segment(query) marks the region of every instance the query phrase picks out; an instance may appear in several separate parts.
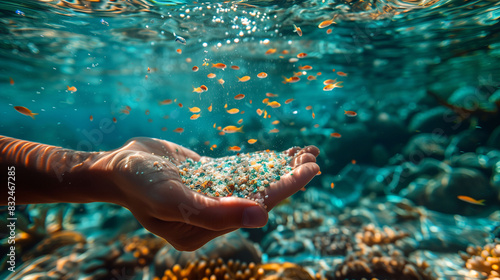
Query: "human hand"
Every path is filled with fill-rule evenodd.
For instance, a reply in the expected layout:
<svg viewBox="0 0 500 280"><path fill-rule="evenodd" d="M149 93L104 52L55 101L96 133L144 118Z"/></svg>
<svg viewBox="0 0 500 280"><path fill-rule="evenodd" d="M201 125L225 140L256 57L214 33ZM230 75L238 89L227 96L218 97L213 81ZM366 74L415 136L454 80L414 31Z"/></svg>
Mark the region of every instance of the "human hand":
<svg viewBox="0 0 500 280"><path fill-rule="evenodd" d="M176 165L188 158L198 162L202 157L193 151L168 141L150 138L134 138L118 149L100 154L90 168L102 174L110 180L117 191L116 196L110 201L128 208L142 225L151 232L165 239L177 249L189 251L196 250L212 239L242 227L248 228L263 227L268 221L268 212L282 200L293 194L306 185L319 172L319 166L314 162L320 150L312 145L302 149L293 147L285 152L293 157L290 164L294 169L293 176L288 175L282 176L280 180L271 184L266 190L267 197L263 200L266 208L252 200L234 197L208 197L193 191L183 185Z"/></svg>

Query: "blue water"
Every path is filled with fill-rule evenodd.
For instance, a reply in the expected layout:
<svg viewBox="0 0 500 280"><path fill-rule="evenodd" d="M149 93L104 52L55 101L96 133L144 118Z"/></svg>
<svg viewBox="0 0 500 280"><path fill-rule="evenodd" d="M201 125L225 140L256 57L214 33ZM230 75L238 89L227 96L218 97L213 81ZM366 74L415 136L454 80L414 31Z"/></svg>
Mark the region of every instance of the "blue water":
<svg viewBox="0 0 500 280"><path fill-rule="evenodd" d="M243 153L268 149L281 151L293 146L315 145L322 151L317 160L322 172L307 187L271 212L269 226L260 230L246 230L247 239L262 250L262 262L291 261L329 279L345 279L333 273L347 253L332 256L316 247L298 246L298 240L310 240L313 245L315 233L326 234L333 228L344 228L352 235L370 223L381 229L385 226L403 229L416 244L404 254L411 262L428 261L435 279L483 279L458 256L469 245L483 246L498 237L500 194L500 42L500 4L496 1L425 1L230 1L226 2L108 1L1 1L0 11L0 135L86 151L104 151L117 148L133 137L142 136L169 140L211 157L234 155L229 146L240 146ZM89 238L107 230L102 215L111 208L122 217L131 217L127 210L104 204L59 206L86 210L69 224ZM148 279L142 264L127 266L128 279ZM243 133L221 135L218 126L243 125ZM486 200L484 206L459 201L458 194ZM326 79L338 79L343 87L324 91ZM16 111L13 106L23 106L38 114L33 119ZM134 224L111 234L116 236L140 229L139 225ZM39 215L36 205L24 209L27 217ZM199 119L191 120L190 107L200 107ZM106 279L119 279L110 272L118 269L108 263ZM267 107L264 98L281 103L279 108ZM319 23L334 18L335 23L325 28L318 28ZM301 79L295 83L283 83L284 79L295 75ZM322 219L299 223L312 213ZM82 221L95 215L93 226L84 226ZM404 278L365 274L382 279L410 279ZM192 90L203 85L209 90L198 94ZM215 63L227 64L224 70L211 67ZM226 110L237 107L241 113L229 114ZM257 109L266 110L269 118L257 113ZM356 117L346 116L345 111L356 111ZM303 36L294 31L294 24L302 29ZM76 272L69 279L76 279L85 272ZM242 83L237 79L248 75L250 80ZM176 35L185 38L185 45L176 40ZM165 99L172 99L172 104L159 105ZM257 78L259 72L268 73L266 78ZM240 100L233 99L238 93L246 96ZM256 144L248 144L247 139L258 139ZM147 266L154 270L154 263L148 260ZM296 58L299 53L307 53L305 58ZM272 241L274 236L281 236L282 241ZM299 70L308 64L313 70ZM32 246L19 253L27 255ZM286 238L287 230L295 237ZM48 264L46 272L56 264Z"/></svg>

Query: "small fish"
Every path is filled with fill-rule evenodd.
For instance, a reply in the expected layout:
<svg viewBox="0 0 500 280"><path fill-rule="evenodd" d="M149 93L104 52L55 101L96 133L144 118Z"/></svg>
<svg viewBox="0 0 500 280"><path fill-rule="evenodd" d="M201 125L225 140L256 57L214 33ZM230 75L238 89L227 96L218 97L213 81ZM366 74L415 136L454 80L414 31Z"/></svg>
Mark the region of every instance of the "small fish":
<svg viewBox="0 0 500 280"><path fill-rule="evenodd" d="M212 110L212 104L208 107L208 111L211 112ZM215 124L214 123L214 125L215 125Z"/></svg>
<svg viewBox="0 0 500 280"><path fill-rule="evenodd" d="M147 73L151 73L151 70L149 66L147 69Z"/></svg>
<svg viewBox="0 0 500 280"><path fill-rule="evenodd" d="M199 118L200 116L200 114L193 114L190 118L191 120L195 120Z"/></svg>
<svg viewBox="0 0 500 280"><path fill-rule="evenodd" d="M215 78L216 76L216 74L212 73L207 74L207 77L210 78Z"/></svg>
<svg viewBox="0 0 500 280"><path fill-rule="evenodd" d="M210 147L210 150L214 151L212 150L215 148L217 148L217 146L218 145L214 144Z"/></svg>
<svg viewBox="0 0 500 280"><path fill-rule="evenodd" d="M32 117L34 119L35 119L34 115L38 115L38 113L32 113L28 108L21 106L14 106L14 109L18 111L20 113L24 115Z"/></svg>
<svg viewBox="0 0 500 280"><path fill-rule="evenodd" d="M223 87L224 87L224 83L225 83L223 79L221 78L216 81L219 82L219 84Z"/></svg>
<svg viewBox="0 0 500 280"><path fill-rule="evenodd" d="M340 85L344 82L342 81L338 82L337 82L333 84L329 84L324 87L323 90L326 91L330 91L334 89L335 88L341 88L344 86Z"/></svg>
<svg viewBox="0 0 500 280"><path fill-rule="evenodd" d="M183 104L182 103L178 103L178 105L181 109L183 106Z"/></svg>
<svg viewBox="0 0 500 280"><path fill-rule="evenodd" d="M262 103L267 104L269 102L269 98L264 98L262 101Z"/></svg>
<svg viewBox="0 0 500 280"><path fill-rule="evenodd" d="M243 129L242 131L243 126L239 127L233 126L227 126L222 129L222 131L225 133L233 133L238 132L243 133Z"/></svg>
<svg viewBox="0 0 500 280"><path fill-rule="evenodd" d="M241 68L239 66L233 65L229 67L234 70L238 70Z"/></svg>
<svg viewBox="0 0 500 280"><path fill-rule="evenodd" d="M116 117L113 117L112 120L114 123L117 123L117 121Z"/></svg>
<svg viewBox="0 0 500 280"><path fill-rule="evenodd" d="M357 113L353 111L348 111L344 110L344 114L350 117L354 117L357 116Z"/></svg>
<svg viewBox="0 0 500 280"><path fill-rule="evenodd" d="M178 133L183 133L184 131L184 129L180 127L177 128L172 131Z"/></svg>
<svg viewBox="0 0 500 280"><path fill-rule="evenodd" d="M199 69L199 67L197 66L193 66L192 69L193 72L197 72Z"/></svg>
<svg viewBox="0 0 500 280"><path fill-rule="evenodd" d="M274 48L270 48L272 49L268 49L265 53L265 55L273 54L276 53L276 49Z"/></svg>
<svg viewBox="0 0 500 280"><path fill-rule="evenodd" d="M15 83L13 79L13 78L10 77L10 85L14 85Z"/></svg>
<svg viewBox="0 0 500 280"><path fill-rule="evenodd" d="M215 63L217 64L212 64L212 68L214 68L214 67L218 69L225 69L227 66L225 64L221 63Z"/></svg>
<svg viewBox="0 0 500 280"><path fill-rule="evenodd" d="M304 70L306 71L314 69L311 67L313 66L307 65L303 66L299 66L298 69L300 70Z"/></svg>
<svg viewBox="0 0 500 280"><path fill-rule="evenodd" d="M328 79L322 82L324 83L322 84L327 85L332 84L336 82L338 80L336 79Z"/></svg>
<svg viewBox="0 0 500 280"><path fill-rule="evenodd" d="M317 26L320 28L325 28L335 23L334 21L335 17L330 20L327 20L322 22Z"/></svg>
<svg viewBox="0 0 500 280"><path fill-rule="evenodd" d="M334 185L335 186L333 182L330 184L331 189L334 189Z"/></svg>
<svg viewBox="0 0 500 280"><path fill-rule="evenodd" d="M348 75L349 74L339 71L338 70L337 75L341 76L345 76L344 77Z"/></svg>
<svg viewBox="0 0 500 280"><path fill-rule="evenodd" d="M335 133L332 133L331 132L330 137L337 138L341 138L341 134L337 132L333 132Z"/></svg>
<svg viewBox="0 0 500 280"><path fill-rule="evenodd" d="M297 58L303 58L307 57L307 53L299 53L298 55L297 53Z"/></svg>
<svg viewBox="0 0 500 280"><path fill-rule="evenodd" d="M358 162L354 159L352 159L351 161L351 165L352 163L353 165L357 163Z"/></svg>
<svg viewBox="0 0 500 280"><path fill-rule="evenodd" d="M331 34L332 33L332 29L328 29L326 32L327 34Z"/></svg>
<svg viewBox="0 0 500 280"><path fill-rule="evenodd" d="M227 113L231 114L235 114L239 112L239 109L235 108L231 108L233 109L227 110L226 109Z"/></svg>
<svg viewBox="0 0 500 280"><path fill-rule="evenodd" d="M315 113L313 111L312 113L312 117L314 120L315 116Z"/></svg>
<svg viewBox="0 0 500 280"><path fill-rule="evenodd" d="M204 85L201 85L200 88L204 91L208 91L208 87Z"/></svg>
<svg viewBox="0 0 500 280"><path fill-rule="evenodd" d="M238 146L232 146L227 149L231 151L236 151L237 152L241 151L241 148Z"/></svg>
<svg viewBox="0 0 500 280"><path fill-rule="evenodd" d="M251 79L250 76L244 76L240 78L238 77L237 77L240 83L241 82L246 82L250 80Z"/></svg>
<svg viewBox="0 0 500 280"><path fill-rule="evenodd" d="M256 111L259 116L261 116L263 112L261 109L257 109Z"/></svg>
<svg viewBox="0 0 500 280"><path fill-rule="evenodd" d="M262 79L267 77L268 75L268 74L264 72L259 72L261 73L257 74L257 77Z"/></svg>
<svg viewBox="0 0 500 280"><path fill-rule="evenodd" d="M315 128L319 128L320 125L319 124L315 124L314 126Z"/></svg>
<svg viewBox="0 0 500 280"><path fill-rule="evenodd" d="M224 106L225 109L228 107L227 102Z"/></svg>
<svg viewBox="0 0 500 280"><path fill-rule="evenodd" d="M250 139L247 141L249 144L253 144L257 142L257 139Z"/></svg>
<svg viewBox="0 0 500 280"><path fill-rule="evenodd" d="M316 76L312 75L309 75L307 78L307 80L311 81L312 80L316 80Z"/></svg>
<svg viewBox="0 0 500 280"><path fill-rule="evenodd" d="M172 100L170 99L164 99L166 100L159 101L159 105L167 105L172 103Z"/></svg>
<svg viewBox="0 0 500 280"><path fill-rule="evenodd" d="M276 120L271 123L274 125L276 125L280 123L280 121L278 120Z"/></svg>
<svg viewBox="0 0 500 280"><path fill-rule="evenodd" d="M273 102L269 102L268 101L267 106L270 106L272 108L277 108L281 106L281 105L280 103L276 101L271 101Z"/></svg>
<svg viewBox="0 0 500 280"><path fill-rule="evenodd" d="M289 54L289 50L285 50L281 51L281 54L285 55Z"/></svg>
<svg viewBox="0 0 500 280"><path fill-rule="evenodd" d="M484 203L485 199L477 200L468 196L460 195L456 197L461 200L472 204L479 205L485 205Z"/></svg>
<svg viewBox="0 0 500 280"><path fill-rule="evenodd" d="M198 107L189 107L189 111L193 113L198 113L202 110Z"/></svg>
<svg viewBox="0 0 500 280"><path fill-rule="evenodd" d="M265 96L270 97L278 97L278 94L274 94L269 92L265 94L267 95Z"/></svg>
<svg viewBox="0 0 500 280"><path fill-rule="evenodd" d="M246 96L243 94L238 94L235 96L234 97L235 100L240 100L244 98Z"/></svg>
<svg viewBox="0 0 500 280"><path fill-rule="evenodd" d="M311 110L312 108L312 107L310 104L308 107L307 105L305 109L307 110Z"/></svg>
<svg viewBox="0 0 500 280"><path fill-rule="evenodd" d="M292 98L288 99L285 101L285 104L288 104L292 102L293 101L295 100Z"/></svg>
<svg viewBox="0 0 500 280"><path fill-rule="evenodd" d="M241 119L236 122L239 124L241 124L243 121L243 119Z"/></svg>
<svg viewBox="0 0 500 280"><path fill-rule="evenodd" d="M203 91L204 90L200 87L195 88L193 85L193 91L191 92L202 93Z"/></svg>
<svg viewBox="0 0 500 280"><path fill-rule="evenodd" d="M294 23L293 27L294 25L294 32L295 32L300 36L302 36L302 31L300 27L297 27Z"/></svg>
<svg viewBox="0 0 500 280"><path fill-rule="evenodd" d="M177 42L181 44L186 45L186 39L182 38L184 37L179 36L174 33L173 34L175 38L175 42Z"/></svg>
<svg viewBox="0 0 500 280"><path fill-rule="evenodd" d="M287 78L283 76L284 80L283 82L284 84L289 83L295 83L301 80L300 79L300 78L296 76L293 76L289 78Z"/></svg>
<svg viewBox="0 0 500 280"><path fill-rule="evenodd" d="M293 72L293 76L298 77L302 76L303 74L303 72L299 72L301 71L297 72Z"/></svg>
<svg viewBox="0 0 500 280"><path fill-rule="evenodd" d="M178 54L182 54L182 50L181 49L177 49L176 51Z"/></svg>
<svg viewBox="0 0 500 280"><path fill-rule="evenodd" d="M272 129L268 132L271 133L278 133L279 131L280 130L275 128L273 129Z"/></svg>
<svg viewBox="0 0 500 280"><path fill-rule="evenodd" d="M22 16L25 16L25 13L20 10L16 10L15 13Z"/></svg>
<svg viewBox="0 0 500 280"><path fill-rule="evenodd" d="M77 90L77 88L73 86L69 87L71 86L67 86L67 90L72 92L76 92Z"/></svg>

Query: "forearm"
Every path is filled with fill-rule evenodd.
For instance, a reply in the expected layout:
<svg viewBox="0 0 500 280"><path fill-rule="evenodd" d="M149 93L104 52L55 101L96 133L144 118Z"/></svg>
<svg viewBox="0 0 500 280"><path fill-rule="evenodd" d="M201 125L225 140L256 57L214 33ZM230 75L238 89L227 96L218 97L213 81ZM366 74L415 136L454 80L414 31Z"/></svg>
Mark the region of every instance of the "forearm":
<svg viewBox="0 0 500 280"><path fill-rule="evenodd" d="M7 175L9 170L15 167L14 179L16 204L43 203L68 202L81 203L100 201L107 201L110 196L109 191L106 187L105 177L97 172L91 172L93 162L100 153L83 152L6 137L0 135L0 172ZM2 195L1 205L7 205L6 195ZM2 187L0 190L6 193L8 189ZM3 181L4 187L9 183Z"/></svg>

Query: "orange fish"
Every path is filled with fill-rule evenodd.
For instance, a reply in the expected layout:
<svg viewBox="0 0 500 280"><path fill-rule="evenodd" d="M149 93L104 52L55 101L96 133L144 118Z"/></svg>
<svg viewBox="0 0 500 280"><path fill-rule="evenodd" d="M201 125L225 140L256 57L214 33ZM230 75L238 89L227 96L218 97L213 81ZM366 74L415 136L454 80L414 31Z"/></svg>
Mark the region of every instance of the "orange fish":
<svg viewBox="0 0 500 280"><path fill-rule="evenodd" d="M281 51L281 54L285 54L283 55L289 54L289 51L288 50L285 50Z"/></svg>
<svg viewBox="0 0 500 280"><path fill-rule="evenodd" d="M311 81L312 80L316 80L316 76L312 75L309 75L307 78L307 80Z"/></svg>
<svg viewBox="0 0 500 280"><path fill-rule="evenodd" d="M300 36L302 36L302 31L300 27L297 27L294 23L294 32L295 32Z"/></svg>
<svg viewBox="0 0 500 280"><path fill-rule="evenodd" d="M210 73L206 76L209 78L215 78L216 76L216 74L212 73Z"/></svg>
<svg viewBox="0 0 500 280"><path fill-rule="evenodd" d="M314 126L315 128L319 128L320 125L319 124L315 124Z"/></svg>
<svg viewBox="0 0 500 280"><path fill-rule="evenodd" d="M295 100L292 98L288 99L285 101L285 104L288 104L292 102L293 101Z"/></svg>
<svg viewBox="0 0 500 280"><path fill-rule="evenodd" d="M263 72L259 72L261 73L257 74L257 77L262 79L267 77L268 76L267 73Z"/></svg>
<svg viewBox="0 0 500 280"><path fill-rule="evenodd" d="M314 120L315 116L315 113L313 111L312 113L312 117Z"/></svg>
<svg viewBox="0 0 500 280"><path fill-rule="evenodd" d="M297 56L297 58L303 58L307 57L307 53L299 53Z"/></svg>
<svg viewBox="0 0 500 280"><path fill-rule="evenodd" d="M201 85L200 88L204 91L208 91L208 87L204 85Z"/></svg>
<svg viewBox="0 0 500 280"><path fill-rule="evenodd" d="M116 117L113 117L112 120L114 123L117 123L117 121Z"/></svg>
<svg viewBox="0 0 500 280"><path fill-rule="evenodd" d="M89 118L91 122L92 120L93 122L93 116L91 114Z"/></svg>
<svg viewBox="0 0 500 280"><path fill-rule="evenodd" d="M271 133L278 133L279 131L280 130L275 128L273 129L272 129L268 132Z"/></svg>
<svg viewBox="0 0 500 280"><path fill-rule="evenodd" d="M337 75L342 76L346 76L349 74L339 71L338 70Z"/></svg>
<svg viewBox="0 0 500 280"><path fill-rule="evenodd" d="M147 73L151 73L151 70L149 66L147 69Z"/></svg>
<svg viewBox="0 0 500 280"><path fill-rule="evenodd" d="M32 113L28 108L21 106L14 106L14 109L18 111L18 112L27 116L29 116L33 118L34 119L35 119L34 115L38 115L38 113Z"/></svg>
<svg viewBox="0 0 500 280"><path fill-rule="evenodd" d="M227 102L224 106L225 110L226 109L228 105L227 106Z"/></svg>
<svg viewBox="0 0 500 280"><path fill-rule="evenodd" d="M484 203L485 199L477 200L468 196L460 195L456 197L461 200L472 204L479 205L485 205Z"/></svg>
<svg viewBox="0 0 500 280"><path fill-rule="evenodd" d="M239 66L233 65L232 64L231 69L235 70L239 70L241 68Z"/></svg>
<svg viewBox="0 0 500 280"><path fill-rule="evenodd" d="M331 132L330 137L337 138L341 138L341 134L337 132L333 132L335 133L332 133Z"/></svg>
<svg viewBox="0 0 500 280"><path fill-rule="evenodd" d="M191 120L195 120L199 118L200 116L200 114L193 114L190 118Z"/></svg>
<svg viewBox="0 0 500 280"><path fill-rule="evenodd" d="M10 85L14 85L15 82L14 82L13 78L10 77Z"/></svg>
<svg viewBox="0 0 500 280"><path fill-rule="evenodd" d="M304 65L306 66L299 66L298 68L299 70L303 70L308 71L306 70L311 70L313 69L312 66L308 65Z"/></svg>
<svg viewBox="0 0 500 280"><path fill-rule="evenodd" d="M77 88L73 86L69 87L71 86L67 86L67 90L72 92L76 92L77 90Z"/></svg>
<svg viewBox="0 0 500 280"><path fill-rule="evenodd" d="M179 127L175 129L172 131L178 133L183 133L184 131L184 129Z"/></svg>
<svg viewBox="0 0 500 280"><path fill-rule="evenodd" d="M275 94L269 92L265 94L267 95L265 96L270 97L279 97L277 96L279 95Z"/></svg>
<svg viewBox="0 0 500 280"><path fill-rule="evenodd" d="M227 113L231 114L235 114L239 112L239 109L235 108L231 108L233 109L227 110L226 109Z"/></svg>
<svg viewBox="0 0 500 280"><path fill-rule="evenodd" d="M238 146L232 146L227 149L231 151L236 151L237 152L241 151L241 148Z"/></svg>
<svg viewBox="0 0 500 280"><path fill-rule="evenodd" d="M193 66L192 69L193 72L197 72L199 69L199 67L197 66Z"/></svg>
<svg viewBox="0 0 500 280"><path fill-rule="evenodd" d="M223 85L225 82L222 78L218 80L219 84L223 87L225 87Z"/></svg>
<svg viewBox="0 0 500 280"><path fill-rule="evenodd" d="M244 76L241 78L237 77L240 83L241 82L245 82L249 80L250 80L250 76Z"/></svg>
<svg viewBox="0 0 500 280"><path fill-rule="evenodd" d="M211 112L212 110L212 104L208 107L208 111Z"/></svg>
<svg viewBox="0 0 500 280"><path fill-rule="evenodd" d="M193 85L193 91L191 92L202 93L203 91L204 90L200 87L195 88Z"/></svg>
<svg viewBox="0 0 500 280"><path fill-rule="evenodd" d="M322 74L322 72L317 72L317 76L321 76Z"/></svg>
<svg viewBox="0 0 500 280"><path fill-rule="evenodd" d="M327 34L331 34L332 33L332 29L328 29L326 32Z"/></svg>
<svg viewBox="0 0 500 280"><path fill-rule="evenodd" d="M334 185L333 181L330 185L331 189L335 188L334 187Z"/></svg>
<svg viewBox="0 0 500 280"><path fill-rule="evenodd" d="M198 113L202 110L198 107L190 107L189 110L190 112L194 113Z"/></svg>
<svg viewBox="0 0 500 280"><path fill-rule="evenodd" d="M280 103L276 101L271 101L273 102L269 102L268 101L267 106L270 106L272 108L277 108L281 106L281 105Z"/></svg>
<svg viewBox="0 0 500 280"><path fill-rule="evenodd" d="M328 79L324 81L323 84L326 85L332 84L336 82L336 79Z"/></svg>
<svg viewBox="0 0 500 280"><path fill-rule="evenodd" d="M218 145L214 144L210 147L210 150L214 151L212 150L215 148L217 148L217 146Z"/></svg>
<svg viewBox="0 0 500 280"><path fill-rule="evenodd" d="M222 131L225 133L233 133L238 132L243 133L243 129L242 131L243 126L239 127L233 126L227 126L222 129Z"/></svg>
<svg viewBox="0 0 500 280"><path fill-rule="evenodd" d="M257 109L256 111L259 116L261 116L263 112L261 109Z"/></svg>
<svg viewBox="0 0 500 280"><path fill-rule="evenodd" d="M235 100L240 100L244 98L246 96L243 94L238 94L235 96L234 97Z"/></svg>
<svg viewBox="0 0 500 280"><path fill-rule="evenodd" d="M276 125L280 123L280 121L278 120L276 120L271 123L274 125Z"/></svg>
<svg viewBox="0 0 500 280"><path fill-rule="evenodd" d="M182 103L178 103L178 105L181 109L183 106L183 104Z"/></svg>
<svg viewBox="0 0 500 280"><path fill-rule="evenodd" d="M330 91L334 89L335 88L341 88L344 86L340 85L344 82L342 81L338 82L337 82L333 84L329 84L324 87L323 90L326 91Z"/></svg>
<svg viewBox="0 0 500 280"><path fill-rule="evenodd" d="M321 28L325 28L335 23L334 21L335 17L330 20L327 20L320 23L318 27Z"/></svg>
<svg viewBox="0 0 500 280"><path fill-rule="evenodd" d="M269 98L266 98L262 100L262 103L267 104L269 102Z"/></svg>
<svg viewBox="0 0 500 280"><path fill-rule="evenodd" d="M214 68L214 67L218 69L225 69L227 66L225 64L221 63L215 63L217 64L212 64L212 68Z"/></svg>
<svg viewBox="0 0 500 280"><path fill-rule="evenodd" d="M293 72L293 76L294 76L298 77L303 75L303 72L299 72L301 71L297 72Z"/></svg>
<svg viewBox="0 0 500 280"><path fill-rule="evenodd" d="M310 104L308 107L307 105L305 109L307 110L311 110L312 108L312 107Z"/></svg>
<svg viewBox="0 0 500 280"><path fill-rule="evenodd" d="M241 124L243 121L243 119L241 119L236 122L239 124Z"/></svg>
<svg viewBox="0 0 500 280"><path fill-rule="evenodd" d="M177 49L176 51L178 54L182 54L182 50L181 49Z"/></svg>
<svg viewBox="0 0 500 280"><path fill-rule="evenodd" d="M172 102L172 100L170 99L166 99L164 100L159 102L159 105L165 105L173 103Z"/></svg>
<svg viewBox="0 0 500 280"><path fill-rule="evenodd" d="M357 113L353 111L348 111L344 110L344 114L350 117L354 117L357 116Z"/></svg>
<svg viewBox="0 0 500 280"><path fill-rule="evenodd" d="M250 139L247 141L249 144L253 144L257 142L257 139Z"/></svg>
<svg viewBox="0 0 500 280"><path fill-rule="evenodd" d="M270 48L272 49L268 49L265 53L265 55L273 54L277 51L276 50L275 48Z"/></svg>
<svg viewBox="0 0 500 280"><path fill-rule="evenodd" d="M299 79L301 78L294 76L293 76L289 78L287 78L283 76L284 80L283 82L284 84L289 83L295 83L301 80Z"/></svg>

